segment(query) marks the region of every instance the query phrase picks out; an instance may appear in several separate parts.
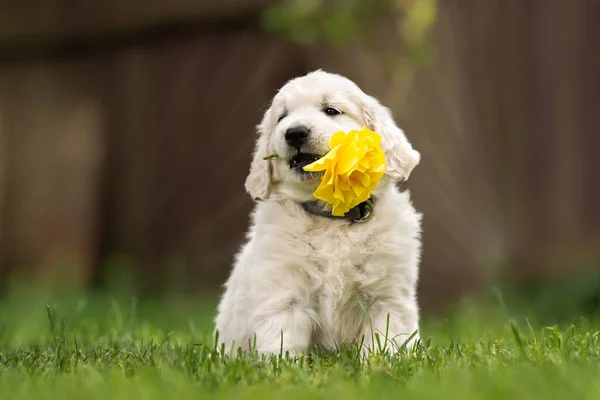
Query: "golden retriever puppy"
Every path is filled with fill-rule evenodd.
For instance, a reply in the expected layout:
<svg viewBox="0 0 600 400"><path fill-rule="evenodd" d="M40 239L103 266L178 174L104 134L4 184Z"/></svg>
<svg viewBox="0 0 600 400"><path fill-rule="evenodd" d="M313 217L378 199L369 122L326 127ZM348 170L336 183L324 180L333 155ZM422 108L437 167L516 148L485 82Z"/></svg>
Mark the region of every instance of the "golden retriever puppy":
<svg viewBox="0 0 600 400"><path fill-rule="evenodd" d="M379 343L393 353L405 342L411 347L418 338L419 310L416 293L419 268L421 216L412 206L408 191L400 192L394 183L407 179L420 158L392 117L389 110L347 78L319 70L289 81L277 93L258 128L259 135L245 188L256 202L246 242L238 254L219 305L216 323L220 341L230 348L240 346L245 350L255 344L259 354L302 354L314 348L330 351L352 343L363 343L363 352L380 351L375 335L380 335ZM365 125L381 135L387 171L369 200L352 209L344 217L333 217L329 205L314 198L313 193L320 183L313 173L305 172L302 168L330 151L329 140L335 132L361 129ZM264 158L277 153L277 158Z"/></svg>

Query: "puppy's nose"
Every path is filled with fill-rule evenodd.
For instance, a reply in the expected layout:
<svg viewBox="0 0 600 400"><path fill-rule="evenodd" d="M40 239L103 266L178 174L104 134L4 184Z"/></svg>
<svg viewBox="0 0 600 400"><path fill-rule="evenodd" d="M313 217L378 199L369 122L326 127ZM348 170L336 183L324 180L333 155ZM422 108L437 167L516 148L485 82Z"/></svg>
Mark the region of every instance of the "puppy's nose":
<svg viewBox="0 0 600 400"><path fill-rule="evenodd" d="M294 126L296 127L291 127L287 129L285 135L285 139L287 143L295 148L299 151L301 147L306 141L309 135L309 129L304 126Z"/></svg>

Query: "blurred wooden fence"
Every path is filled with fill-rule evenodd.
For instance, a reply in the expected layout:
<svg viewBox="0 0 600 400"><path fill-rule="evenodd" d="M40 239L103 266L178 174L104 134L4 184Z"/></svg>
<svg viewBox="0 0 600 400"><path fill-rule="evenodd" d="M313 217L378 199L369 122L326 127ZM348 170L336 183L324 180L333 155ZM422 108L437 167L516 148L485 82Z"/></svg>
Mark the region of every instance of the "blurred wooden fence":
<svg viewBox="0 0 600 400"><path fill-rule="evenodd" d="M330 49L325 46L298 47L260 31L256 18L265 1L152 3L51 0L23 2L0 1L0 283L12 268L46 280L59 275L58 266L70 266L69 275L86 284L102 278L102 265L111 254L127 254L136 267L139 282L150 288L162 286L174 269L192 290L213 288L225 279L233 255L242 241L252 203L242 188L263 106L286 79L319 67L345 74L393 107L398 121L424 157L409 183L416 207L424 212L425 239L421 292L424 309L437 308L466 292L483 287L499 268L521 278L553 277L600 269L600 160L595 154L600 147L596 116L600 106L600 54L598 50L600 3L588 0L532 2L493 0L476 2L440 1L440 19L434 36L437 56L431 65L419 71L410 86L391 87L373 54L357 48Z"/></svg>

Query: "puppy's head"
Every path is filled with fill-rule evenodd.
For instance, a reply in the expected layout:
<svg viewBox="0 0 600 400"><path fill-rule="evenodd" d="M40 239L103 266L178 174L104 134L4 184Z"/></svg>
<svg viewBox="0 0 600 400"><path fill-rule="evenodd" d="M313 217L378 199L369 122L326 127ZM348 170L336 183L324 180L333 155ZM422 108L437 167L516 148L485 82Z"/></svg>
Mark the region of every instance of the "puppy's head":
<svg viewBox="0 0 600 400"><path fill-rule="evenodd" d="M246 190L255 200L263 200L272 197L277 198L290 197L297 201L307 201L312 199L312 194L319 184L319 176L304 171L303 167L311 163L328 152L330 138L337 131L347 131L360 129L365 125L382 136L382 147L385 152L386 162L386 175L380 186L407 179L413 169L420 162L420 154L414 150L401 129L395 123L389 110L372 97L367 95L353 82L339 75L324 72L319 70L291 80L282 87L274 98L261 123L258 127L259 136L249 174L246 181ZM276 158L267 160L263 158L276 153Z"/></svg>

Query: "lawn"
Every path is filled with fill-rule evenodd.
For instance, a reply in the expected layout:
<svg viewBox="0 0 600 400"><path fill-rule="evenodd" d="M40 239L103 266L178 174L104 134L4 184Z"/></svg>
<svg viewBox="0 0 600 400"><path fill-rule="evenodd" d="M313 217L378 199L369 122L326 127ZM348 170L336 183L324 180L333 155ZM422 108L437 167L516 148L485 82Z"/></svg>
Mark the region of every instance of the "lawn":
<svg viewBox="0 0 600 400"><path fill-rule="evenodd" d="M45 296L34 292L16 290L5 294L0 303L0 399L187 399L210 398L223 399L268 398L289 400L304 398L413 398L436 399L557 398L600 399L600 346L595 322L579 317L551 326L524 316L528 313L521 308L522 314L510 313L505 305L477 306L462 305L441 317L424 318L422 328L423 343L410 354L371 357L366 364L360 362L354 349L347 349L336 355L314 354L295 363L283 357L260 359L253 355L223 358L219 348L215 348L211 332L215 299L178 300L171 296L158 301L141 301L122 296L94 295Z"/></svg>

